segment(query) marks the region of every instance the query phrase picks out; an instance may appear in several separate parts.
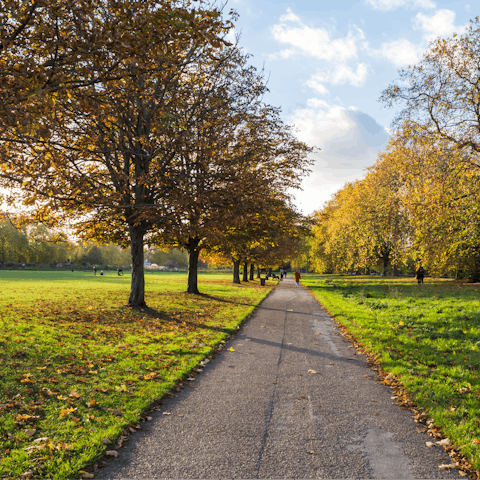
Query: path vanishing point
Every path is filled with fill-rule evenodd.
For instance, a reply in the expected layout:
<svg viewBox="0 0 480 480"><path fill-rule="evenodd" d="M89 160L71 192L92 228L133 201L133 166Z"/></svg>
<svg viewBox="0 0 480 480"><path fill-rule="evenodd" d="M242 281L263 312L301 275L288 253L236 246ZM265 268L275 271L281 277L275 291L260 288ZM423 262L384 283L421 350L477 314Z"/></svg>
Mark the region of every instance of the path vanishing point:
<svg viewBox="0 0 480 480"><path fill-rule="evenodd" d="M357 353L350 343L340 335L336 325L315 298L302 286L298 288L290 277L280 282L222 351L176 397L164 401L161 410L151 414L153 418L142 430L131 436L128 445L119 451L120 455L95 474L95 479L216 479L353 478L400 479L461 478L457 471L439 470L439 464L451 462L441 446L427 447L425 442L433 440L426 433L420 433L410 411L395 405L390 388L375 380L376 374L368 367L366 357Z"/></svg>

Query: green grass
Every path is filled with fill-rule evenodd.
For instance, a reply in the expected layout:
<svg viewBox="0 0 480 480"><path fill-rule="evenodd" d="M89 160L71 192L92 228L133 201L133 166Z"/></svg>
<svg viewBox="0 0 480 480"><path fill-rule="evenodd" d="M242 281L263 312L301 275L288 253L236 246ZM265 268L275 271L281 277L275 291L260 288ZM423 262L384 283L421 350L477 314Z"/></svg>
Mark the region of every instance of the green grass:
<svg viewBox="0 0 480 480"><path fill-rule="evenodd" d="M379 354L379 361L383 369L399 377L405 389L418 406L424 409L442 429L443 434L459 447L476 469L480 469L480 380L479 375L480 351L480 306L479 285L460 283L451 280L427 279L424 285L417 285L413 278L356 277L317 275L304 275L302 281L328 310L367 350Z"/></svg>
<svg viewBox="0 0 480 480"><path fill-rule="evenodd" d="M0 477L19 478L68 478L80 476L83 468L114 447L114 441L126 427L137 424L142 414L194 368L246 318L271 289L273 282L267 282L267 287L260 287L258 281L240 285L231 284L231 275L201 274L198 279L202 297L185 294L186 275L178 273L146 273L147 302L152 311L134 311L124 306L128 299L130 276L117 277L116 272L109 272L103 277L80 272L48 272L0 271Z"/></svg>

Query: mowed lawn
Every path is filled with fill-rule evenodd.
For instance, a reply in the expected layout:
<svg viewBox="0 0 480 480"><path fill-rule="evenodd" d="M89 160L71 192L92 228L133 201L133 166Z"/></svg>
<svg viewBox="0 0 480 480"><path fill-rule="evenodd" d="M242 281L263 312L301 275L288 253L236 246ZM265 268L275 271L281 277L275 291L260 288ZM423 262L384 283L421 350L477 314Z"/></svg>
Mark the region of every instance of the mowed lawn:
<svg viewBox="0 0 480 480"><path fill-rule="evenodd" d="M349 332L369 351L377 353L382 368L398 377L406 390L419 408L434 420L443 435L454 443L476 469L480 469L480 381L479 377L480 353L480 285L464 283L448 280L427 278L424 285L420 285L412 278L397 278L320 275L304 275L302 281L337 320L348 328Z"/></svg>
<svg viewBox="0 0 480 480"><path fill-rule="evenodd" d="M115 450L119 437L126 428L135 428L144 412L167 392L211 354L214 346L224 341L251 312L273 287L274 281L261 288L258 281L233 285L231 275L199 274L199 287L203 296L186 295L186 273L146 273L146 302L152 310L135 311L126 307L129 292L130 274L120 277L114 271L102 276L79 272L54 272L0 271L0 477L17 478L67 478L89 476L82 469L91 464L107 451Z"/></svg>

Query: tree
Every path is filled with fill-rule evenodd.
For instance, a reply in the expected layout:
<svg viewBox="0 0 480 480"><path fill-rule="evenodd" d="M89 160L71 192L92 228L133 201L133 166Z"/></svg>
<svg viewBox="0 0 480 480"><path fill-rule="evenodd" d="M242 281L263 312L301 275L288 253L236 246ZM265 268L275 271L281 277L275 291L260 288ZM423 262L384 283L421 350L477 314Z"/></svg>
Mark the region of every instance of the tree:
<svg viewBox="0 0 480 480"><path fill-rule="evenodd" d="M393 124L400 129L405 122L419 135L425 136L433 140L441 138L463 152L462 159L478 167L478 154L480 150L480 86L479 82L480 60L480 21L477 16L471 23L463 35L454 34L452 38L435 40L419 63L399 72L399 79L382 93L381 100L389 107L396 105L402 107Z"/></svg>
<svg viewBox="0 0 480 480"><path fill-rule="evenodd" d="M263 207L274 196L283 197L288 187L298 187L300 179L308 170L310 149L293 136L291 127L284 124L279 117L279 110L260 102L259 97L266 91L262 76L246 64L246 58L235 48L230 48L213 62L191 75L192 106L185 114L185 130L181 133L184 147L178 156L177 168L171 172L175 179L170 195L178 199L169 208L171 223L158 226L154 241L159 244L178 245L189 251L189 268L187 292L198 294L197 269L199 255L202 249L215 249L217 244L224 244L226 238L232 238L231 231L243 238L242 242L247 245L252 233L245 225L263 215ZM240 266L235 263L235 273Z"/></svg>
<svg viewBox="0 0 480 480"><path fill-rule="evenodd" d="M73 88L59 88L45 98L30 97L21 105L28 114L26 118L16 116L0 139L0 174L5 186L11 189L21 187L25 205L35 206L34 217L43 221L54 218L60 210L75 226L79 236L131 246L132 276L129 306L145 307L145 291L143 265L144 236L157 223L166 221L168 205L176 200L169 197L172 185L168 174L174 167L180 145L176 133L182 129L182 118L176 115L180 105L188 105L189 92L182 82L189 70L207 60L223 47L222 39L231 24L222 19L217 9L192 8L188 1L148 1L110 2L97 0L91 19L84 24L74 24L73 46L68 43L68 34L62 34L63 48L75 54L80 47L75 43L79 35L88 54L81 58L81 71L90 72L106 69L108 74L92 81L84 79ZM32 40L28 38L9 51L12 65L23 62L22 49L27 48L29 57L35 59L39 54L38 49L28 50ZM82 32L85 27L99 34L99 40L89 44ZM53 40L44 46L54 52L53 63L57 65L56 44ZM77 72L76 62L63 70ZM58 19L58 29L60 33L63 23ZM68 18L65 23L68 33Z"/></svg>

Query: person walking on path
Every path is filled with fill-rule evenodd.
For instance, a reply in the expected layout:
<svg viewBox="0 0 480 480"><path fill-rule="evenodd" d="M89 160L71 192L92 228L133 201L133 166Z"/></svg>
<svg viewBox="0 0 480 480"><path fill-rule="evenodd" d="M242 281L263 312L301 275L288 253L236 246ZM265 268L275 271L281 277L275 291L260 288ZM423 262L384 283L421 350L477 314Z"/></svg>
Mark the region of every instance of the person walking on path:
<svg viewBox="0 0 480 480"><path fill-rule="evenodd" d="M300 285L300 280L301 276L299 270L296 270L295 274L295 278L296 286L299 287Z"/></svg>

